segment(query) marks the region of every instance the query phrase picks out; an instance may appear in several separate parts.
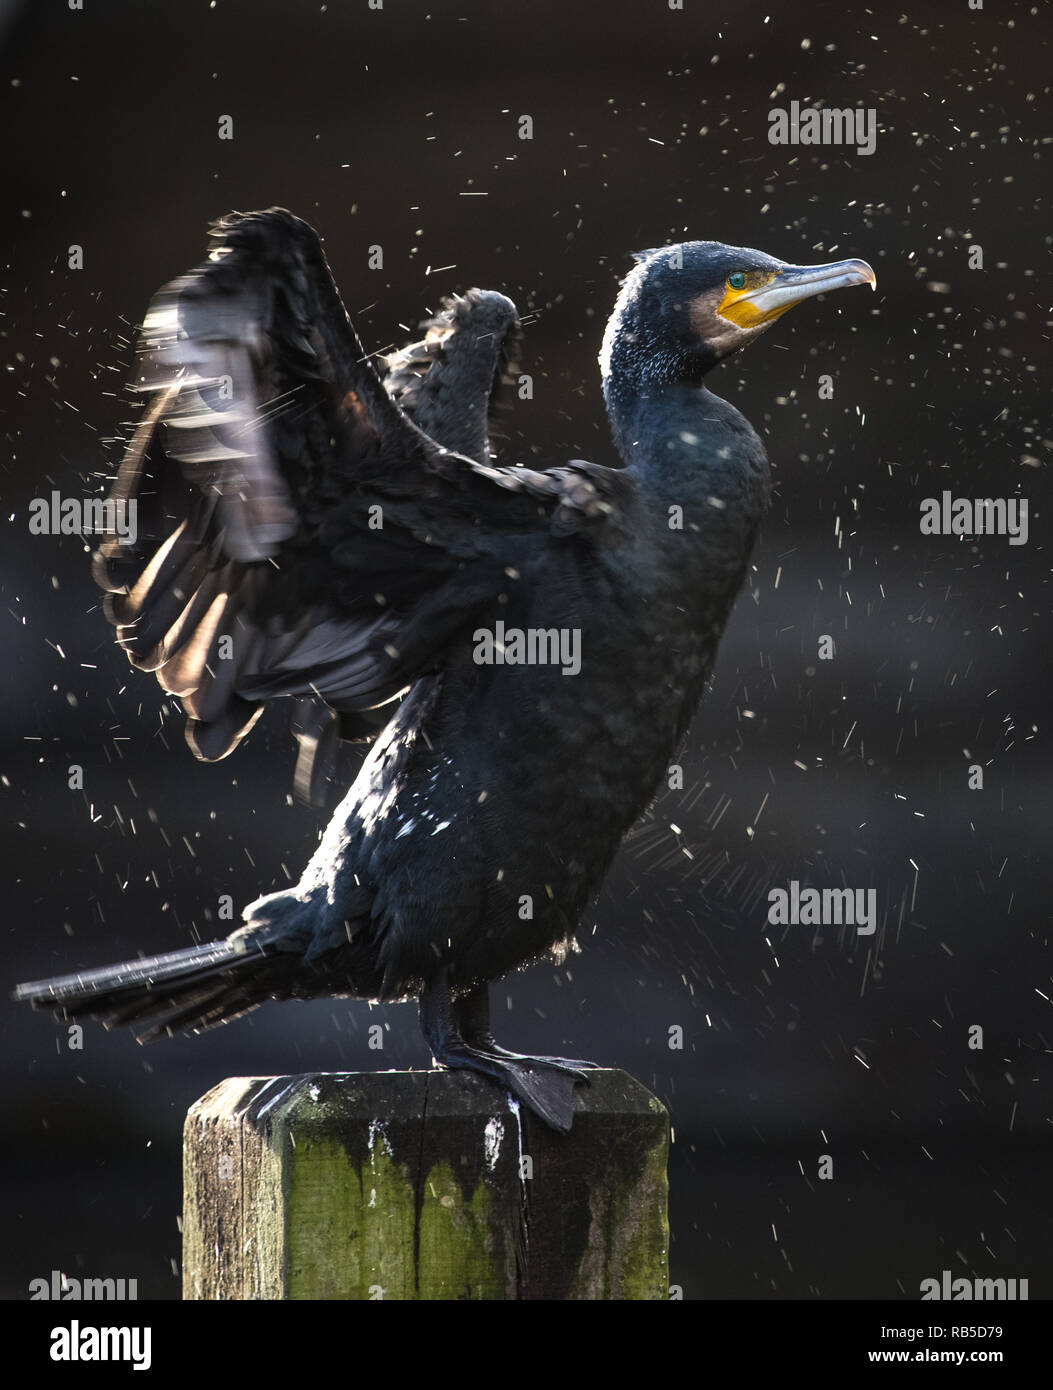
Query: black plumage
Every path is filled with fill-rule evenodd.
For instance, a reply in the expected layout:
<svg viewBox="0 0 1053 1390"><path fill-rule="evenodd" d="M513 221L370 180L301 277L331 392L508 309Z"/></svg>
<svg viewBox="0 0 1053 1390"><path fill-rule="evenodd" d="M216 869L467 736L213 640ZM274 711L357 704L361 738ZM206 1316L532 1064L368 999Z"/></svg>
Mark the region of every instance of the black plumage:
<svg viewBox="0 0 1053 1390"><path fill-rule="evenodd" d="M576 461L543 471L490 463L488 403L517 343L515 307L502 296L477 291L447 304L422 341L390 360L385 387L349 324L314 231L284 210L225 217L213 230L209 260L158 294L142 328L140 386L151 398L113 490L140 503L135 545L107 537L94 563L121 646L185 705L190 745L200 758L225 757L249 730L266 700L281 695L320 700L351 736L377 738L297 886L250 903L242 926L223 943L20 987L19 996L71 1016L134 1024L140 1038L224 1022L266 1000L334 996L420 1000L422 1028L437 1060L492 1075L556 1128L568 1129L582 1064L505 1052L489 1033L487 983L567 940L603 879L622 837L654 793L697 706L768 499L769 469L762 443L741 414L702 386L704 374L803 297L874 278L862 261L801 269L751 250L698 241L645 253L625 281L601 351L605 397L623 469ZM514 662L516 633L537 636L533 663Z"/></svg>
<svg viewBox="0 0 1053 1390"><path fill-rule="evenodd" d="M514 303L498 292L472 289L465 294L443 300L441 311L420 326L426 330L424 338L386 357L384 387L417 427L443 446L483 463L490 460L494 408L502 406L501 389L511 384L518 369L517 353L523 335Z"/></svg>
<svg viewBox="0 0 1053 1390"><path fill-rule="evenodd" d="M490 437L495 412L508 404L501 396L518 371L516 354L523 334L513 302L497 292L474 289L443 300L441 310L419 326L426 330L423 338L382 359L384 388L419 429L443 446L482 463L492 456ZM394 701L375 710L338 713L317 696L298 700L291 726L301 748L293 780L298 797L310 805L329 806L339 773L338 751L342 742L367 746L392 715Z"/></svg>

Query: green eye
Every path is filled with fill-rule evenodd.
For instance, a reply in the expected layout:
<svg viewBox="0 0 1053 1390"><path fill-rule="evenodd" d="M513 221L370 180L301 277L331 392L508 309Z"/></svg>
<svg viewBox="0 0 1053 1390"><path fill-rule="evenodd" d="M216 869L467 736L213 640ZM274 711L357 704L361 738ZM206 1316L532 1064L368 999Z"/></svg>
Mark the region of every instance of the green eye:
<svg viewBox="0 0 1053 1390"><path fill-rule="evenodd" d="M728 287L734 290L741 290L746 285L746 275L742 272L736 272L727 277L727 283Z"/></svg>

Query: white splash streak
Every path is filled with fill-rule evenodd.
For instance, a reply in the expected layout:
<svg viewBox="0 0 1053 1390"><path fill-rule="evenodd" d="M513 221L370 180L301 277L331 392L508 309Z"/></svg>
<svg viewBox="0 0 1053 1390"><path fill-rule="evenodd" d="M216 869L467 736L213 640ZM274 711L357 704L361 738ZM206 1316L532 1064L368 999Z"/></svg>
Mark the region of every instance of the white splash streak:
<svg viewBox="0 0 1053 1390"><path fill-rule="evenodd" d="M380 1138L389 1157L393 1157L393 1152L382 1122L376 1119L370 1122L368 1144L371 1156L373 1155L378 1136ZM371 1165L374 1158L371 1157Z"/></svg>
<svg viewBox="0 0 1053 1390"><path fill-rule="evenodd" d="M501 1121L495 1117L488 1121L484 1131L484 1151L488 1170L492 1172L496 1166L504 1133L504 1127Z"/></svg>

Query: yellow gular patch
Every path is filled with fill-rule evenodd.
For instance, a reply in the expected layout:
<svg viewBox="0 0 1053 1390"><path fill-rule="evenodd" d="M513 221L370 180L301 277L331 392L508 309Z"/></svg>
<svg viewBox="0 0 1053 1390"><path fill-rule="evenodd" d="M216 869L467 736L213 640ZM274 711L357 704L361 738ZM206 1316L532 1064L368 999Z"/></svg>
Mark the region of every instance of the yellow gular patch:
<svg viewBox="0 0 1053 1390"><path fill-rule="evenodd" d="M750 295L772 283L778 273L764 270L746 272L744 286L736 289L725 283L724 295L717 309L719 315L741 328L752 328L772 321L792 306L788 304L766 312L750 301Z"/></svg>

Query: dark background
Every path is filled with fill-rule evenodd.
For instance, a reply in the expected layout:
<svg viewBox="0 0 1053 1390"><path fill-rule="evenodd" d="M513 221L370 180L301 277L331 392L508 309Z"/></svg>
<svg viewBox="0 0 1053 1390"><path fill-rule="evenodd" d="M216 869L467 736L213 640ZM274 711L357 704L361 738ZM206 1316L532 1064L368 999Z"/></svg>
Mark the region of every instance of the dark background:
<svg viewBox="0 0 1053 1390"><path fill-rule="evenodd" d="M190 758L173 702L125 663L101 614L81 540L28 535L30 498L95 493L118 462L132 330L155 287L200 259L207 221L227 210L284 204L314 223L368 350L403 341L442 293L476 284L507 291L529 320L523 360L536 392L507 416L503 461L613 460L594 359L630 251L692 236L755 246L794 262L864 256L880 287L807 304L710 379L766 436L778 487L712 686L684 749L685 790L664 795L629 841L564 968L539 967L494 990L503 1041L626 1067L672 1110L672 1273L689 1298L917 1298L920 1280L940 1273L1029 1278L1032 1299L1053 1296L1049 925L1045 494L1048 445L1048 201L1044 199L1049 17L1024 4L885 6L728 3L451 4L218 0L8 7L0 86L3 109L3 718L4 985L213 936L220 894L240 904L299 875L323 824L288 798L294 750L277 708L231 760L206 768ZM49 1017L3 1005L5 1088L0 1121L4 1248L1 1293L15 1299L49 1271L138 1278L141 1297L178 1298L181 1122L188 1105L224 1076L428 1065L412 1008L324 1003L266 1008L218 1033L141 1048L91 1026L78 1053ZM878 935L766 925L766 892L790 878L878 890ZM768 109L795 99L878 111L877 152L768 145ZM1028 496L1030 542L920 536L919 501L946 488L958 496ZM367 1023L389 1029L383 1055L366 1050ZM836 659L816 660L819 634L835 637ZM984 790L967 790L969 763L985 766ZM234 116L234 142L215 138L220 114ZM516 139L519 114L534 116L534 141ZM369 244L384 246L384 270L366 269ZM70 764L84 766L85 791L67 789ZM834 1157L834 1181L817 1181L819 1155ZM817 399L819 374L835 377L834 400ZM84 246L84 270L66 269L72 243ZM983 246L984 269L967 269L968 245ZM966 1048L971 1024L984 1027L983 1051ZM666 1045L672 1024L685 1029L683 1052Z"/></svg>

